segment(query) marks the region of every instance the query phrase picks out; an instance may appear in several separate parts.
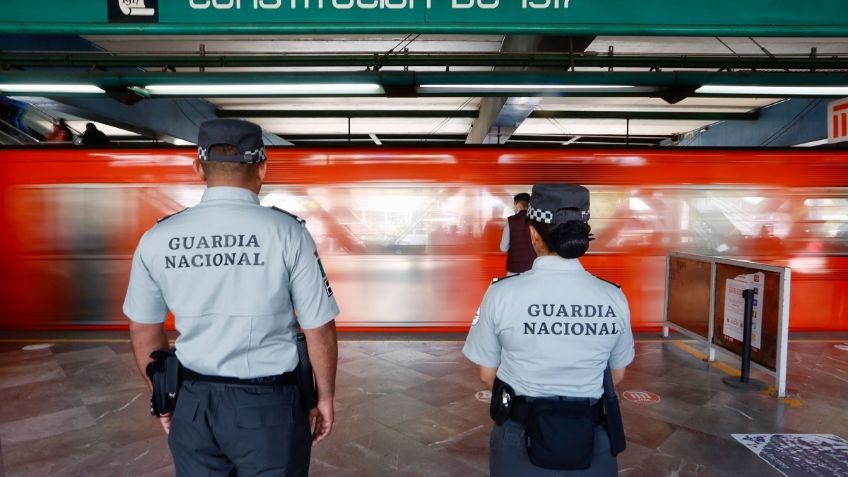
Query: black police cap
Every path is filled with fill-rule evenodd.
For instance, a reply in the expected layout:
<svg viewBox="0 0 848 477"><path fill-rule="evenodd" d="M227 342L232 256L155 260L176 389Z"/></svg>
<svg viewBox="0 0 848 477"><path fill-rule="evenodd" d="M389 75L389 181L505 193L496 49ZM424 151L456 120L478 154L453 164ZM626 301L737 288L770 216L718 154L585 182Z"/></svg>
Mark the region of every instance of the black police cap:
<svg viewBox="0 0 848 477"><path fill-rule="evenodd" d="M564 184L537 184L533 186L527 216L528 220L549 224L556 224L563 223L569 220L578 220L589 221L589 213L590 195L588 189L580 185Z"/></svg>
<svg viewBox="0 0 848 477"><path fill-rule="evenodd" d="M200 127L197 144L199 159L203 161L211 161L245 163L258 163L266 160L265 150L262 138L262 129L257 125L246 121L233 119L217 119L204 122ZM226 145L234 147L239 151L239 155L230 155L210 150L213 146Z"/></svg>

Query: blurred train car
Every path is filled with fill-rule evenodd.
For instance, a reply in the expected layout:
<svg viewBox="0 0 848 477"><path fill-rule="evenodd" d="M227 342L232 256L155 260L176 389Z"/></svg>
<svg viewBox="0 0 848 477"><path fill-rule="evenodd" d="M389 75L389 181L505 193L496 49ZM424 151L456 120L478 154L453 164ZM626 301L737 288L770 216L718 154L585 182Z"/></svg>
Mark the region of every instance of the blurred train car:
<svg viewBox="0 0 848 477"><path fill-rule="evenodd" d="M305 218L321 253L342 311L341 327L364 329L452 330L467 327L491 278L504 274L504 256L497 250L504 219L512 213L512 196L538 182L574 182L591 187L594 241L584 264L594 274L621 284L630 302L634 327L642 330L661 325L666 251L684 251L792 266L791 323L792 330L848 330L848 154L841 152L738 150L577 150L468 148L450 149L279 149L270 150L269 175L260 197L263 205L274 205ZM2 291L1 328L105 328L125 326L121 310L132 253L140 236L156 219L197 203L204 189L188 167L196 152L189 148L116 150L23 148L3 150L0 163Z"/></svg>

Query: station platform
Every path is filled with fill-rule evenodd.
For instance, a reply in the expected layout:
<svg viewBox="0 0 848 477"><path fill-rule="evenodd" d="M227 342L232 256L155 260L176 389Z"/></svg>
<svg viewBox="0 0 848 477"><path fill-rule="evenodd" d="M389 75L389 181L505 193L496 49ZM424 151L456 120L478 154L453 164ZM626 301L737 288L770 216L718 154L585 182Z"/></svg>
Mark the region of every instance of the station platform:
<svg viewBox="0 0 848 477"><path fill-rule="evenodd" d="M743 392L725 385L721 379L734 370L729 364L703 362L695 342L640 334L637 343L637 356L619 387L629 448L619 456L619 476L713 476L848 475L848 426L848 340L833 340L833 336L795 335L790 344L788 398L779 399L765 392ZM0 476L169 476L175 474L165 435L157 421L149 416L149 393L134 363L126 332L66 332L47 334L0 334L0 341ZM335 429L329 438L314 448L310 476L487 476L490 418L486 398L473 365L461 355L463 335L378 335L342 334L340 346ZM789 436L756 437L775 434L815 434L804 438ZM754 371L752 376L769 382L769 378Z"/></svg>

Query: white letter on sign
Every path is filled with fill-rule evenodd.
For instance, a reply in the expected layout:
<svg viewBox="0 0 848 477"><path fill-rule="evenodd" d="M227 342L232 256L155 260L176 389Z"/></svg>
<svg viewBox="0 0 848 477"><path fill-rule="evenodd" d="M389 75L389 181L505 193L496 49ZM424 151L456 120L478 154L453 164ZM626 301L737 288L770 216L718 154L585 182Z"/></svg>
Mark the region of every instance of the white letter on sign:
<svg viewBox="0 0 848 477"><path fill-rule="evenodd" d="M210 5L210 1L208 0L202 1L204 0L191 0L189 1L191 9L208 9Z"/></svg>
<svg viewBox="0 0 848 477"><path fill-rule="evenodd" d="M384 0L384 8L389 9L400 9L407 8L407 0ZM413 5L414 0L410 0L409 8L414 8L414 3Z"/></svg>
<svg viewBox="0 0 848 477"><path fill-rule="evenodd" d="M260 8L263 9L279 9L282 5L282 0L254 0L254 9Z"/></svg>
<svg viewBox="0 0 848 477"><path fill-rule="evenodd" d="M499 5L499 0L477 0L478 7L482 9L494 9L498 7Z"/></svg>
<svg viewBox="0 0 848 477"><path fill-rule="evenodd" d="M452 0L452 8L457 9L468 9L473 7L474 5L474 0Z"/></svg>
<svg viewBox="0 0 848 477"><path fill-rule="evenodd" d="M236 9L240 9L241 0L212 0L212 4L213 8L218 9L232 9L234 6Z"/></svg>

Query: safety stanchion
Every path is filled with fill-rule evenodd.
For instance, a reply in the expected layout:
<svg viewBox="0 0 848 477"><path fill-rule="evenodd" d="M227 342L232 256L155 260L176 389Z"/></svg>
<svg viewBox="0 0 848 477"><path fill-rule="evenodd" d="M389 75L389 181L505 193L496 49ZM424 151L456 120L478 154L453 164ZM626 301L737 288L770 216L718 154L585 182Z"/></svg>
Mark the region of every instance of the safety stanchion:
<svg viewBox="0 0 848 477"><path fill-rule="evenodd" d="M739 377L731 376L727 376L722 379L724 383L734 388L753 391L758 391L767 389L766 383L755 379L750 379L751 348L753 319L754 293L754 289L743 290L743 296L745 303L744 309L743 330L743 343L741 359L741 374Z"/></svg>

